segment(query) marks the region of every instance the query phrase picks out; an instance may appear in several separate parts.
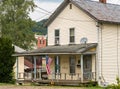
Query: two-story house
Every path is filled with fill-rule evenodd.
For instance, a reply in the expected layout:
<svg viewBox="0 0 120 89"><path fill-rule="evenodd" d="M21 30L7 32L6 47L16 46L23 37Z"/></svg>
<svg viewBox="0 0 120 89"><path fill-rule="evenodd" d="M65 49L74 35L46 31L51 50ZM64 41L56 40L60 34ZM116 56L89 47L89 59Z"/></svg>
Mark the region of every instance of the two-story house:
<svg viewBox="0 0 120 89"><path fill-rule="evenodd" d="M112 83L116 83L116 76L120 77L120 24L120 5L110 4L105 0L99 0L99 2L88 0L64 0L64 1L56 10L50 17L45 25L48 27L48 46L44 48L39 49L28 52L21 53L19 54L15 54L15 56L28 55L34 56L34 60L35 60L35 56L46 55L47 55L52 58L52 62L50 67L51 71L51 75L48 75L48 79L59 80L68 80L72 81L76 80L82 82L89 81L89 80L93 81L97 81L100 84L106 83L110 84ZM34 78L36 78L36 69L34 73Z"/></svg>

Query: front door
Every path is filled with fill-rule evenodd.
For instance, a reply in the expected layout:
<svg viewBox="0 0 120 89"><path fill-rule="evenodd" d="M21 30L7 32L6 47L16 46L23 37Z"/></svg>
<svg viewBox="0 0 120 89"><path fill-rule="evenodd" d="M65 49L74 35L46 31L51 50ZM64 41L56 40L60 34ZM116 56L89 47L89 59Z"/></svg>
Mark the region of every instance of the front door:
<svg viewBox="0 0 120 89"><path fill-rule="evenodd" d="M91 80L92 74L92 55L84 55L83 58L83 78L86 82L86 80Z"/></svg>

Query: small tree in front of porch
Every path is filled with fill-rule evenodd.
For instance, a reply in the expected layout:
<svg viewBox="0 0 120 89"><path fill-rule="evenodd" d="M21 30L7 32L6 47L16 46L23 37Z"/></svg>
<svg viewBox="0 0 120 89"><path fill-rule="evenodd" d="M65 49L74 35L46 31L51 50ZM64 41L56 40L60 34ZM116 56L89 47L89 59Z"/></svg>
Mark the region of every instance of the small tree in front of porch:
<svg viewBox="0 0 120 89"><path fill-rule="evenodd" d="M13 80L13 67L15 62L15 58L13 57L12 56L13 52L14 54L14 49L12 45L12 41L7 38L0 38L0 83L11 83Z"/></svg>

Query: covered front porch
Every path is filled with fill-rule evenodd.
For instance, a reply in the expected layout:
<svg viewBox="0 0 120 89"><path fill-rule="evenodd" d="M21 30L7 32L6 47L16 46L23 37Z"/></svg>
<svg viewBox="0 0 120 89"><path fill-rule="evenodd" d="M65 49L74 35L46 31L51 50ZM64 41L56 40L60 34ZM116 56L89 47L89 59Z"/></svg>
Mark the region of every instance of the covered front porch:
<svg viewBox="0 0 120 89"><path fill-rule="evenodd" d="M42 83L48 83L63 84L61 85L68 84L77 84L84 83L92 81L96 82L96 48L97 44L82 44L78 45L60 46L48 47L39 49L29 52L25 52L13 55L18 57L16 57L17 65L16 76L16 80L19 82L24 81L28 81ZM30 68L26 67L25 64L24 64L24 67L23 71L20 71L21 65L19 65L19 56L24 56L24 61L24 62L25 63L26 59L25 58L28 58L27 61L32 62L30 63L32 67ZM49 74L47 74L46 69L46 55L50 57L52 60L50 67L51 73ZM41 59L42 61L38 63Z"/></svg>

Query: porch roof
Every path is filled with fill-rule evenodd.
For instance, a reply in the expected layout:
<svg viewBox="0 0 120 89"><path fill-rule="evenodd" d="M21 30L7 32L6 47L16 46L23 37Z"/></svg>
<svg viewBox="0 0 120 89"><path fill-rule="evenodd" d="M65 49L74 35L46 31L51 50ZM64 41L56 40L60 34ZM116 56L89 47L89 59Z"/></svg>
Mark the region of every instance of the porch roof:
<svg viewBox="0 0 120 89"><path fill-rule="evenodd" d="M13 54L13 56L20 56L35 55L39 55L54 54L80 54L85 53L90 54L97 53L94 51L89 51L89 49L94 48L97 46L97 43L89 43L85 44L81 44L67 45L52 46L43 47L45 48L36 49L31 51L27 51L19 53Z"/></svg>

